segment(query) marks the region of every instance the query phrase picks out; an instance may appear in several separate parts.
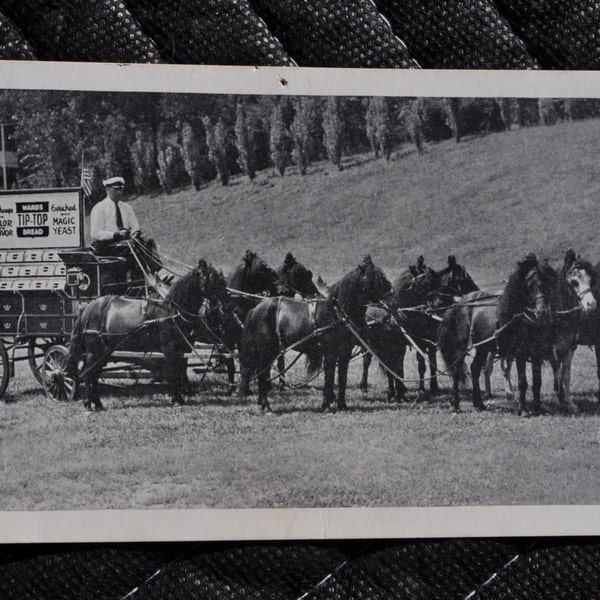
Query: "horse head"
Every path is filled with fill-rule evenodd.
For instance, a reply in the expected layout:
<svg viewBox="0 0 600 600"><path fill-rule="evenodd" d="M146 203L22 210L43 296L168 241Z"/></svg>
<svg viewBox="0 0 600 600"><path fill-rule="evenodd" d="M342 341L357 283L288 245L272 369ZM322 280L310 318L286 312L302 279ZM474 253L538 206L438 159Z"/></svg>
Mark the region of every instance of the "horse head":
<svg viewBox="0 0 600 600"><path fill-rule="evenodd" d="M261 258L254 252L247 250L243 258L243 284L236 289L250 293L263 294L269 296L273 296L279 294L279 279L277 273Z"/></svg>
<svg viewBox="0 0 600 600"><path fill-rule="evenodd" d="M557 305L557 286L559 279L555 270L545 261L540 265L534 254L527 254L524 261L519 263L519 270L522 280L522 291L525 311L539 321L545 323L551 321L555 316Z"/></svg>
<svg viewBox="0 0 600 600"><path fill-rule="evenodd" d="M564 276L565 280L574 292L581 307L584 313L591 313L595 311L597 307L597 302L592 290L596 284L596 276L595 271L590 262L577 258L574 261L569 261L569 265ZM567 265L567 261L565 256L565 268Z"/></svg>
<svg viewBox="0 0 600 600"><path fill-rule="evenodd" d="M394 291L396 299L402 306L417 305L429 303L434 295L440 291L440 276L435 270L423 264L421 272L418 272L416 266L414 266L400 276L394 283Z"/></svg>
<svg viewBox="0 0 600 600"><path fill-rule="evenodd" d="M448 264L446 268L439 272L441 279L440 284L442 288L447 288L444 290L456 296L462 296L480 289L463 266L458 264L454 255L448 257Z"/></svg>
<svg viewBox="0 0 600 600"><path fill-rule="evenodd" d="M372 302L378 302L385 299L391 302L393 293L392 286L382 269L376 267L368 254L363 257L363 260L358 267L360 282L360 291L362 298L365 303Z"/></svg>
<svg viewBox="0 0 600 600"><path fill-rule="evenodd" d="M281 288L280 294L286 296L294 296L296 293L305 298L314 297L320 293L313 282L313 275L312 271L306 268L302 263L298 262L291 252L287 252L283 265L277 270Z"/></svg>

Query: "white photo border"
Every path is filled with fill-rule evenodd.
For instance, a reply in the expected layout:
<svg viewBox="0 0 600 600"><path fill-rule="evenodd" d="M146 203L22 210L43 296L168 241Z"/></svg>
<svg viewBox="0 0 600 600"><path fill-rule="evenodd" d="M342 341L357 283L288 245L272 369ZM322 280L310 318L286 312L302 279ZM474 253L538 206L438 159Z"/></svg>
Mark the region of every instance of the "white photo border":
<svg viewBox="0 0 600 600"><path fill-rule="evenodd" d="M44 511L0 511L0 543L146 542L204 540L285 540L365 538L417 538L600 535L600 505L545 506L488 506L373 508L122 510ZM600 98L600 72L582 71L403 70L335 69L288 67L244 67L48 62L0 61L0 89L275 95L441 97Z"/></svg>

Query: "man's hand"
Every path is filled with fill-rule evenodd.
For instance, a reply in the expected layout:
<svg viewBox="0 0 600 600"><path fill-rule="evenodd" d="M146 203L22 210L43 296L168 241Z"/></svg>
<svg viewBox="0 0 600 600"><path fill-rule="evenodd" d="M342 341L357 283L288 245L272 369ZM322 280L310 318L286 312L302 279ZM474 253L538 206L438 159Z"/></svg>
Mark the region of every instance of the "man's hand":
<svg viewBox="0 0 600 600"><path fill-rule="evenodd" d="M114 233L115 238L114 236L115 241L119 241L126 240L130 238L130 231L127 229L122 229Z"/></svg>
<svg viewBox="0 0 600 600"><path fill-rule="evenodd" d="M137 240L137 239L141 237L142 233L141 230L137 229L138 230L133 231L131 235L132 238Z"/></svg>

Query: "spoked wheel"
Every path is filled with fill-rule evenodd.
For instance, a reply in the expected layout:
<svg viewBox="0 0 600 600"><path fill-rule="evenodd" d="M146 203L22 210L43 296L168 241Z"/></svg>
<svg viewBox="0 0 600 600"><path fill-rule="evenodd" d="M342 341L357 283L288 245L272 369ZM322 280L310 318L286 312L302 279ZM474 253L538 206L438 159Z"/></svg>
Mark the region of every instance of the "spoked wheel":
<svg viewBox="0 0 600 600"><path fill-rule="evenodd" d="M28 342L27 351L28 362L32 373L37 381L41 384L43 384L42 378L40 370L41 370L44 358L48 350L53 346L61 343L61 340L56 338L30 338Z"/></svg>
<svg viewBox="0 0 600 600"><path fill-rule="evenodd" d="M77 378L67 372L67 357L68 351L66 347L61 345L56 345L49 348L45 355L39 372L46 396L51 399L58 401L71 401L75 398L78 386L78 382Z"/></svg>
<svg viewBox="0 0 600 600"><path fill-rule="evenodd" d="M0 398L2 397L6 390L9 381L10 373L10 368L8 354L2 341L0 339Z"/></svg>

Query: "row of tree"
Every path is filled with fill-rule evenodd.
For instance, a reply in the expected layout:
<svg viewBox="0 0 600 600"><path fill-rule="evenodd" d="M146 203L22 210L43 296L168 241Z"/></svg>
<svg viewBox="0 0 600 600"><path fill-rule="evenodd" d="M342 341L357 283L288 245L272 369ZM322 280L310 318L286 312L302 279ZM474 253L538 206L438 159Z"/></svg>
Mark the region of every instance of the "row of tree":
<svg viewBox="0 0 600 600"><path fill-rule="evenodd" d="M456 99L417 98L293 97L31 91L0 91L0 117L14 124L14 136L19 158L18 186L23 187L63 187L80 185L82 162L92 170L93 201L103 194L101 181L108 174L122 174L138 194L160 189L168 193L176 186L193 184L196 189L216 178L226 186L231 176L242 173L252 180L261 169L274 168L282 177L292 165L303 175L312 162L328 159L339 169L343 168L342 156L369 151L388 160L399 145L413 142L421 153L425 144L453 137L458 141L465 136L594 116L600 114L600 101L594 100Z"/></svg>

